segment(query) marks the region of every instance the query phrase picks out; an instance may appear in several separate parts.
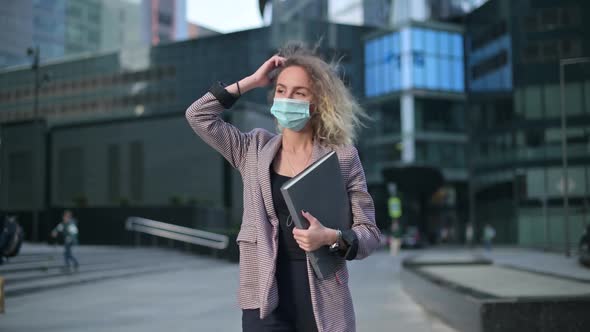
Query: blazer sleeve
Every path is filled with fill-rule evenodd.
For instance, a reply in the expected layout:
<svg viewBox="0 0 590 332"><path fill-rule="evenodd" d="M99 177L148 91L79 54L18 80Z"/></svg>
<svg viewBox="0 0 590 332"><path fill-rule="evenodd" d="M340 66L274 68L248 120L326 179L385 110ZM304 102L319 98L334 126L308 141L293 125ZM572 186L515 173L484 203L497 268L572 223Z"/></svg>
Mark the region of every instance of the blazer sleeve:
<svg viewBox="0 0 590 332"><path fill-rule="evenodd" d="M352 230L356 236L355 246L356 255L352 255L351 259L362 259L368 256L379 246L381 234L376 224L375 217L375 210L373 200L368 192L365 175L358 153L357 149L353 147L347 187L350 199L353 221Z"/></svg>
<svg viewBox="0 0 590 332"><path fill-rule="evenodd" d="M221 116L224 108L218 99L209 91L203 96L192 104L186 111L185 115L190 125L197 135L201 137L206 143L222 154L225 159L235 168L241 171L244 165L248 147L250 145L251 133L244 133L234 126L224 121Z"/></svg>

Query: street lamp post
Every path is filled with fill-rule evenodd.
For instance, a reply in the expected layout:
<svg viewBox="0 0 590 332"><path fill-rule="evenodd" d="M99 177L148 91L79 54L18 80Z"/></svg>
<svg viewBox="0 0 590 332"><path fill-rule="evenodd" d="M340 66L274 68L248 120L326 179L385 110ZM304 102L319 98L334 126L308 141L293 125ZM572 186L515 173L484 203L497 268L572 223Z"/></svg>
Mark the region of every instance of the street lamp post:
<svg viewBox="0 0 590 332"><path fill-rule="evenodd" d="M42 117L39 111L39 94L41 86L44 82L49 81L49 76L46 74L41 77L40 72L40 50L39 46L27 48L27 55L33 59L31 67L34 73L34 90L33 121L39 121ZM39 208L38 200L35 200L32 205L33 214L32 233L32 239L34 241L39 239ZM36 147L38 152L36 159L38 163L42 163L42 147Z"/></svg>
<svg viewBox="0 0 590 332"><path fill-rule="evenodd" d="M32 66L31 67L34 72L34 98L33 119L37 120L40 116L39 111L39 94L42 83L49 81L49 76L45 73L42 78L40 75L40 49L38 45L33 48L31 47L27 49L27 55L33 58Z"/></svg>
<svg viewBox="0 0 590 332"><path fill-rule="evenodd" d="M38 114L38 98L40 86L39 75L40 50L39 46L35 46L35 48L27 48L27 55L33 57L32 70L33 68L35 78L34 81L34 101L33 118L36 119Z"/></svg>
<svg viewBox="0 0 590 332"><path fill-rule="evenodd" d="M559 77L560 83L560 110L561 116L562 162L563 192L562 190L563 198L565 242L565 254L568 258L570 255L570 245L569 222L569 199L568 201L569 189L568 167L567 152L567 137L566 133L567 123L567 118L565 114L565 100L564 95L565 91L564 86L564 68L568 65L584 63L590 62L590 57L585 57L579 58L560 59Z"/></svg>

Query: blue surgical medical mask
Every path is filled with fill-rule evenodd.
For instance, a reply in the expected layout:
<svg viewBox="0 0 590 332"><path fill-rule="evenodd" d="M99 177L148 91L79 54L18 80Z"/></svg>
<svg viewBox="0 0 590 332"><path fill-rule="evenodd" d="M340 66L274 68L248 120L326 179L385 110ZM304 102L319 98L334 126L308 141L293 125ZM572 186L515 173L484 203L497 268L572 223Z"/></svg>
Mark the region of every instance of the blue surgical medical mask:
<svg viewBox="0 0 590 332"><path fill-rule="evenodd" d="M281 127L290 129L295 131L299 131L303 129L310 118L310 104L308 101L286 98L275 98L271 110L271 114L273 114Z"/></svg>

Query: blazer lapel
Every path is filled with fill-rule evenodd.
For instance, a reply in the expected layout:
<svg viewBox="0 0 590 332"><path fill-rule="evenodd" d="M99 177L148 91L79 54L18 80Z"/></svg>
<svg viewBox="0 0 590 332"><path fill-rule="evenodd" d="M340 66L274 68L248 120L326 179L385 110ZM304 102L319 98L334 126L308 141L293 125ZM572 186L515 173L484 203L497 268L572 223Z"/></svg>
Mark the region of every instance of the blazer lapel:
<svg viewBox="0 0 590 332"><path fill-rule="evenodd" d="M312 154L309 164L310 165L317 161L319 159L324 156L331 151L332 151L332 149L323 145L322 145L317 141L319 140L315 140L314 142Z"/></svg>
<svg viewBox="0 0 590 332"><path fill-rule="evenodd" d="M282 145L282 135L277 135L270 139L262 149L259 156L258 169L258 175L265 207L269 221L275 226L278 224L278 219L275 212L273 202L270 174L270 167L279 149ZM309 165L313 163L326 154L331 151L331 149L322 145L316 140L314 142L312 154Z"/></svg>
<svg viewBox="0 0 590 332"><path fill-rule="evenodd" d="M276 135L268 141L266 145L260 151L258 163L258 178L259 178L262 195L268 219L275 227L279 223L274 209L270 176L270 168L276 154L282 144L282 135Z"/></svg>

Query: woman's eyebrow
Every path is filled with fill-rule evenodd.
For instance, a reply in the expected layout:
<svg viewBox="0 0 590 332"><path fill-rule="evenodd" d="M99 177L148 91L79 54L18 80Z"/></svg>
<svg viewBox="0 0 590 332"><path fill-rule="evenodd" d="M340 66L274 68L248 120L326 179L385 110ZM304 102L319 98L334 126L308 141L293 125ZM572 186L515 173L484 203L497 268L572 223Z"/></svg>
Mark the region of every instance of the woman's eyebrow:
<svg viewBox="0 0 590 332"><path fill-rule="evenodd" d="M303 89L310 90L310 88L309 87L301 86L294 86L293 89ZM285 88L287 87L283 84L279 83L277 83L277 87L280 87Z"/></svg>

